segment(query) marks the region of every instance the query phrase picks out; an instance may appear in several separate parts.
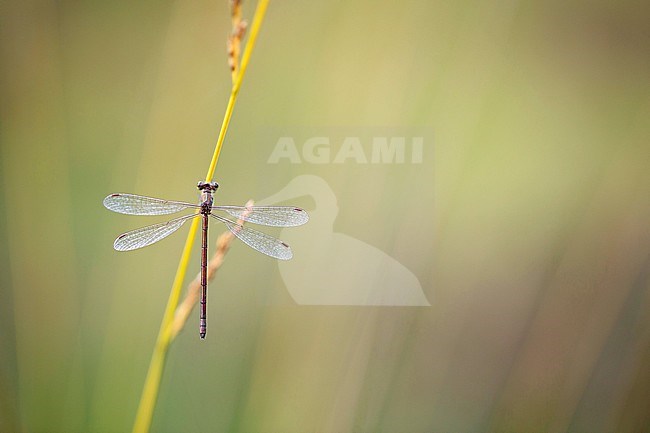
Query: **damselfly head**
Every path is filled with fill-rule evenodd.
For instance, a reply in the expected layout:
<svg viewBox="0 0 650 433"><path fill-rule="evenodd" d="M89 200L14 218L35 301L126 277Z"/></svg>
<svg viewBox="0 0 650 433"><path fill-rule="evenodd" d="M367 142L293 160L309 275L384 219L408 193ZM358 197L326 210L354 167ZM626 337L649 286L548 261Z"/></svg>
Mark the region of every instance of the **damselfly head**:
<svg viewBox="0 0 650 433"><path fill-rule="evenodd" d="M199 181L197 185L197 188L202 191L207 190L211 191L213 192L217 190L219 186L217 182L209 182Z"/></svg>

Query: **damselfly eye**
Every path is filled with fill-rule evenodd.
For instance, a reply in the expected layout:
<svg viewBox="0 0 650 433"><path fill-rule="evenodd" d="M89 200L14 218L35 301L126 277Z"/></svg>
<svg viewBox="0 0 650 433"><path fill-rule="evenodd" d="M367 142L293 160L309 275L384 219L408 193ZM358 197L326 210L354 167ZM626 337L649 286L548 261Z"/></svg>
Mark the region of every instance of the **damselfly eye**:
<svg viewBox="0 0 650 433"><path fill-rule="evenodd" d="M217 182L212 182L210 183L202 181L199 181L197 185L198 189L203 191L204 190L215 191L217 190L219 186Z"/></svg>

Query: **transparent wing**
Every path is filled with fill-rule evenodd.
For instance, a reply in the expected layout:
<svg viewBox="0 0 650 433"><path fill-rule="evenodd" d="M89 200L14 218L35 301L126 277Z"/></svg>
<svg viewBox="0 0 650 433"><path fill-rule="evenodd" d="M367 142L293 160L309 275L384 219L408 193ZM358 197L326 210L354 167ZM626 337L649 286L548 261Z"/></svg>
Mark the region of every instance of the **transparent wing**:
<svg viewBox="0 0 650 433"><path fill-rule="evenodd" d="M233 216L239 219L256 224L268 226L289 227L298 226L306 223L309 218L308 213L304 210L299 208L288 206L254 206L247 208L244 206L213 206L212 209L224 211Z"/></svg>
<svg viewBox="0 0 650 433"><path fill-rule="evenodd" d="M104 206L110 210L119 213L133 215L162 215L174 213L189 208L198 208L198 205L176 201L171 201L155 198L123 193L115 193L106 197L103 202Z"/></svg>
<svg viewBox="0 0 650 433"><path fill-rule="evenodd" d="M233 234L242 241L254 249L269 256L282 260L287 260L291 259L293 255L290 247L280 240L261 232L245 227L225 218L213 214L209 214L214 218L224 223Z"/></svg>
<svg viewBox="0 0 650 433"><path fill-rule="evenodd" d="M127 232L117 237L114 243L115 250L120 251L129 251L147 246L159 241L168 236L177 230L187 221L193 218L200 216L200 214L192 214L184 216L165 222L144 227Z"/></svg>

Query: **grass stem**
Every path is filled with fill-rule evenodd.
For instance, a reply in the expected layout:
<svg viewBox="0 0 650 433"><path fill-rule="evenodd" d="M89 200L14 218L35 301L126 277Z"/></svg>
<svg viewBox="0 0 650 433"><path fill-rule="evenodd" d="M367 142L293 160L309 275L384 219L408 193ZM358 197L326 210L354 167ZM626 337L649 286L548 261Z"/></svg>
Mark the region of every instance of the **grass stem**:
<svg viewBox="0 0 650 433"><path fill-rule="evenodd" d="M165 310L150 363L132 431L134 433L147 433L150 428L169 346L176 334L172 330L172 325L180 297L197 230L200 221L197 217L192 223L182 253ZM232 86L230 96L213 155L206 176L206 181L211 181L213 177L240 87L250 59L268 4L269 0L259 0L253 21L249 38L242 56L242 62Z"/></svg>

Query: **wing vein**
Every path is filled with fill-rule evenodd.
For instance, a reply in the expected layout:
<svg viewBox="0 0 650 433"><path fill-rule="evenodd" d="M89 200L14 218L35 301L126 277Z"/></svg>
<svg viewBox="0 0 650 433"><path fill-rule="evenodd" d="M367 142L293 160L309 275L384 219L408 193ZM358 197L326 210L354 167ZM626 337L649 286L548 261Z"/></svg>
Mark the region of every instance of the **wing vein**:
<svg viewBox="0 0 650 433"><path fill-rule="evenodd" d="M309 218L307 212L299 208L288 206L253 206L249 207L241 206L215 206L211 209L225 212L239 219L256 224L268 226L287 227L292 227L301 225L306 223Z"/></svg>
<svg viewBox="0 0 650 433"><path fill-rule="evenodd" d="M200 215L201 214L190 214L165 222L151 225L133 230L120 235L116 239L114 243L115 250L120 251L128 251L145 247L161 240L178 230L185 222Z"/></svg>
<svg viewBox="0 0 650 433"><path fill-rule="evenodd" d="M116 193L108 196L104 199L103 203L106 208L112 211L119 213L133 215L162 215L174 213L189 208L198 208L199 206L191 203L176 201L172 201L149 197L123 193Z"/></svg>
<svg viewBox="0 0 650 433"><path fill-rule="evenodd" d="M235 222L211 213L210 216L224 223L233 234L243 242L252 248L266 255L282 260L290 260L293 256L290 246L280 240L262 232L243 226Z"/></svg>

